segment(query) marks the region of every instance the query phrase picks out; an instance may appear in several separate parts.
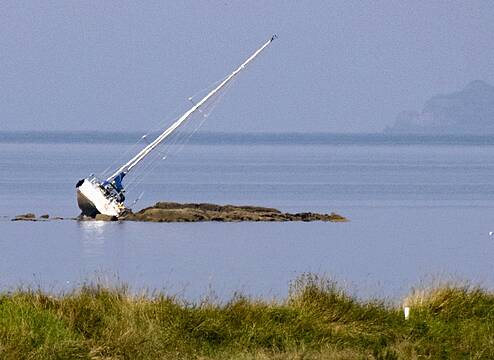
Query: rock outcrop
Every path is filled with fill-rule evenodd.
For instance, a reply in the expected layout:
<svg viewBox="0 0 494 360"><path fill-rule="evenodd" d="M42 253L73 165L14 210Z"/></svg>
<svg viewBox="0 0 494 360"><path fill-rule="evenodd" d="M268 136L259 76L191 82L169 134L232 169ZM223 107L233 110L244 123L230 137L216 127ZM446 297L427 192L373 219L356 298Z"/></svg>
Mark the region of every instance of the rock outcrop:
<svg viewBox="0 0 494 360"><path fill-rule="evenodd" d="M210 221L229 222L252 221L322 221L343 222L348 220L337 214L321 214L308 212L291 214L282 212L277 209L253 206L248 206L218 205L205 203L195 204L183 204L171 202L158 202L153 206L143 209L136 213L130 213L124 216L122 220L137 221L164 222L189 222Z"/></svg>

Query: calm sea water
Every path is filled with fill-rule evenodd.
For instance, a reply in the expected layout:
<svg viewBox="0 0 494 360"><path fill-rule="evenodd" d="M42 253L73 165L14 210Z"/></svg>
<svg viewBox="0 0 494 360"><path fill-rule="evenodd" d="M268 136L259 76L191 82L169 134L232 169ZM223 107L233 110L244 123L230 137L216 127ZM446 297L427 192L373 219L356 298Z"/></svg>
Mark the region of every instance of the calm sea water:
<svg viewBox="0 0 494 360"><path fill-rule="evenodd" d="M161 289L195 299L213 289L223 299L238 290L254 296L285 296L290 281L303 272L314 272L332 277L361 296L385 296L398 299L415 286L433 279L464 279L494 287L494 238L487 233L494 230L494 137L412 137L381 135L198 134L179 152L172 152L153 169L137 171L148 174L129 188L128 202L140 197L134 208L142 208L160 200L264 205L292 212L304 211L337 212L349 218L350 223L218 223L168 224L82 222L69 221L45 222L10 222L14 215L27 212L67 217L78 215L74 190L75 182L91 173L99 173L112 164L118 165L133 154L128 152L137 134L74 133L0 133L0 289L11 289L23 284L55 291L69 289L84 281L97 278L112 282L125 282L135 289Z"/></svg>

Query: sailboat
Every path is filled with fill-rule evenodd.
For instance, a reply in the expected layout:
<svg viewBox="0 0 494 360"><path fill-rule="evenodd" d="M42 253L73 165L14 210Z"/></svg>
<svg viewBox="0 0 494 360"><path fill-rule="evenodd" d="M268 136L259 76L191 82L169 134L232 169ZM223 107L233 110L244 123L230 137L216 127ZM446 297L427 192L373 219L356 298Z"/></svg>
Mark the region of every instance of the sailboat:
<svg viewBox="0 0 494 360"><path fill-rule="evenodd" d="M172 125L167 128L151 142L124 164L119 167L108 177L104 181L93 175L80 180L76 184L77 202L83 216L94 217L98 214L120 217L130 210L125 206L125 189L123 185L123 178L131 171L179 128L190 119L193 114L201 111L207 102L232 82L235 77L252 61L276 39L276 35L274 35L258 49L212 90L176 120Z"/></svg>

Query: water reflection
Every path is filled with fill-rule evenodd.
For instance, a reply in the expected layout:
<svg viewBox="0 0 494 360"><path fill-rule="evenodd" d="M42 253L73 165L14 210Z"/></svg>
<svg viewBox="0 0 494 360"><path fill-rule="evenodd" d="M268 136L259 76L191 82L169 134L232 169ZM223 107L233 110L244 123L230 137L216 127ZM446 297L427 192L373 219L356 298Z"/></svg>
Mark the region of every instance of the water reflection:
<svg viewBox="0 0 494 360"><path fill-rule="evenodd" d="M105 237L105 231L110 224L106 222L102 221L79 221L78 225L81 230L82 238L81 236L82 250L82 254L83 258L94 258L103 257L104 253Z"/></svg>
<svg viewBox="0 0 494 360"><path fill-rule="evenodd" d="M129 243L129 239L126 235L127 228L124 223L116 222L94 221L82 221L77 223L80 230L80 243L81 249L80 258L84 268L86 269L86 274L90 274L96 272L102 274L104 273L113 277L129 267L129 253L128 249Z"/></svg>

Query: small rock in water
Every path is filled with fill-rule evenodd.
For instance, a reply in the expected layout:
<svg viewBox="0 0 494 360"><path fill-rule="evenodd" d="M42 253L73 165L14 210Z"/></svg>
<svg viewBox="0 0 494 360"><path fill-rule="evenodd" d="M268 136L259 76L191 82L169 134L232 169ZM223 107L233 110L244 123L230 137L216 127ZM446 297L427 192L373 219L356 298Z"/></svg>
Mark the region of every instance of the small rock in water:
<svg viewBox="0 0 494 360"><path fill-rule="evenodd" d="M36 215L32 213L28 213L24 214L16 215L15 218L12 219L12 221L36 221Z"/></svg>
<svg viewBox="0 0 494 360"><path fill-rule="evenodd" d="M32 219L36 218L36 215L33 213L28 213L24 214L16 215L16 218L19 218Z"/></svg>
<svg viewBox="0 0 494 360"><path fill-rule="evenodd" d="M49 214L44 214L39 217L42 219L49 219Z"/></svg>

